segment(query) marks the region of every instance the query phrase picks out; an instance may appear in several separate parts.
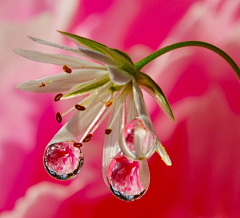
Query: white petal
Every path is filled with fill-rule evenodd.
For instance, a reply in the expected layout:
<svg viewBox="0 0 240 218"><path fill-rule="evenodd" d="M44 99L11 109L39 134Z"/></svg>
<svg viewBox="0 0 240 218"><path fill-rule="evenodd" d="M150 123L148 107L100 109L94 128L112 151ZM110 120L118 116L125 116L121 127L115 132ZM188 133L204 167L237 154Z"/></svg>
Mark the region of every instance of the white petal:
<svg viewBox="0 0 240 218"><path fill-rule="evenodd" d="M57 133L53 138L48 144L49 145L56 143L68 141L76 141L76 140L72 133L70 132L66 129L67 123L57 132Z"/></svg>
<svg viewBox="0 0 240 218"><path fill-rule="evenodd" d="M152 122L150 117L146 106L143 98L142 93L136 81L137 80L133 80L133 96L135 104L138 114L139 118L141 119L145 126L148 130L155 134L155 130Z"/></svg>
<svg viewBox="0 0 240 218"><path fill-rule="evenodd" d="M111 161L116 155L120 150L119 144L119 140L120 134L124 126L125 114L124 108L122 107L118 117L116 119L113 126L112 125L112 130L111 134L105 136L105 138L103 150L103 158L102 163L103 169L103 175L104 181L108 187L109 185L107 178L107 173L109 165ZM118 109L117 105L112 112L109 118L108 125L106 126L109 126L114 116L114 115Z"/></svg>
<svg viewBox="0 0 240 218"><path fill-rule="evenodd" d="M76 54L82 56L86 56L78 50L70 47L61 45L54 43L50 42L40 39L29 36L28 37L28 38L36 42L41 44L50 46L62 49L63 50Z"/></svg>
<svg viewBox="0 0 240 218"><path fill-rule="evenodd" d="M102 87L107 84L109 84L109 89L113 84L110 80L109 82L109 78L107 74L103 74L103 76L100 76L83 84L81 84L79 88L79 85L71 89L66 93L63 95L61 99L67 99L72 98L78 96L84 95L97 89ZM76 93L78 94L72 94L80 90L86 90L81 92ZM86 88L87 87L89 88ZM90 88L91 87L93 88Z"/></svg>
<svg viewBox="0 0 240 218"><path fill-rule="evenodd" d="M118 67L117 63L112 59L106 55L102 53L92 50L88 48L86 48L78 47L78 50L86 56L95 60L109 66Z"/></svg>
<svg viewBox="0 0 240 218"><path fill-rule="evenodd" d="M118 85L123 85L129 82L133 79L133 76L128 73L125 71L112 67L108 67L109 72L109 76L112 81L113 82Z"/></svg>
<svg viewBox="0 0 240 218"><path fill-rule="evenodd" d="M133 94L131 91L129 94L128 102L127 106L128 104L127 111L127 123L128 123L134 119L138 116L135 105L133 98Z"/></svg>
<svg viewBox="0 0 240 218"><path fill-rule="evenodd" d="M165 163L166 165L171 166L172 164L172 163L165 149L162 145L159 140L158 140L156 144L156 151L158 152L162 159Z"/></svg>
<svg viewBox="0 0 240 218"><path fill-rule="evenodd" d="M69 90L79 84L92 80L101 76L105 74L107 75L107 71L99 71L87 69L83 69L81 70L73 70L71 74L66 73L62 73L53 75L46 77L40 79L27 81L16 86L18 87L19 89L30 92L52 93L54 93L61 92ZM42 87L39 87L42 83L46 85Z"/></svg>
<svg viewBox="0 0 240 218"><path fill-rule="evenodd" d="M76 57L59 54L51 54L43 53L35 51L24 50L18 49L14 49L14 52L28 59L35 61L53 64L58 65L62 65L60 66L67 65L68 67L75 68L85 68L83 69L90 68L94 68L101 69L105 70L107 68L99 64L89 61L81 59Z"/></svg>
<svg viewBox="0 0 240 218"><path fill-rule="evenodd" d="M174 118L171 116L169 112L164 105L163 101L161 101L163 100L157 97L156 96L151 90L143 86L140 87L147 92L157 103L159 106L168 117L175 122Z"/></svg>

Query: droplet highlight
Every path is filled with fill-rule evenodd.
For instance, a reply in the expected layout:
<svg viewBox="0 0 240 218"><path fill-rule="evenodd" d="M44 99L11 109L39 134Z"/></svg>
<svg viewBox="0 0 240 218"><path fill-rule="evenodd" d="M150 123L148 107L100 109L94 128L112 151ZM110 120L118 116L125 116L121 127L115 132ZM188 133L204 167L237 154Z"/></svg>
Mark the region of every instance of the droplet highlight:
<svg viewBox="0 0 240 218"><path fill-rule="evenodd" d="M77 142L71 141L65 141L67 142L63 142L52 144L47 146L44 153L44 165L46 170L49 174L51 176L56 179L61 180L68 180L74 178L80 171L83 165L84 160L82 150L78 147L73 146Z"/></svg>

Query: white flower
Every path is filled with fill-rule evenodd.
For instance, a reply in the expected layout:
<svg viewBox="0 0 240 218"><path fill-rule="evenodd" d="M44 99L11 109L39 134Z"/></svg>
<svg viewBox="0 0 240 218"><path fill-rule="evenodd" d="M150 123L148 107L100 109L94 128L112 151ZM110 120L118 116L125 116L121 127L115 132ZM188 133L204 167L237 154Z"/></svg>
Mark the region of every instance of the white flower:
<svg viewBox="0 0 240 218"><path fill-rule="evenodd" d="M66 112L61 114L57 112L56 119L61 122L63 116L73 110L77 110L73 116L58 132L49 143L49 145L67 141L75 141L78 147L92 139L94 132L111 111L106 131L105 129L106 136L103 151L103 176L106 184L109 184L108 169L111 162L116 155L121 152L133 161L137 160L146 165L148 164L144 159L149 158L156 150L167 165L171 165L171 161L157 136L145 104L141 90L139 86L145 89L157 102L168 115L173 118L172 112L164 95L161 90L157 85L150 77L143 73L136 71L133 63L128 55L118 50L109 48L97 42L78 36L63 32L60 32L65 36L79 46L76 49L56 44L32 37L28 37L36 42L46 45L53 46L94 61L95 62L72 56L57 54L49 54L33 51L14 49L16 53L26 58L31 60L63 66L63 73L21 83L16 87L22 90L31 92L56 93L55 101L87 95L84 99L77 103ZM81 136L79 143L76 142L76 137ZM127 121L125 124L125 115Z"/></svg>

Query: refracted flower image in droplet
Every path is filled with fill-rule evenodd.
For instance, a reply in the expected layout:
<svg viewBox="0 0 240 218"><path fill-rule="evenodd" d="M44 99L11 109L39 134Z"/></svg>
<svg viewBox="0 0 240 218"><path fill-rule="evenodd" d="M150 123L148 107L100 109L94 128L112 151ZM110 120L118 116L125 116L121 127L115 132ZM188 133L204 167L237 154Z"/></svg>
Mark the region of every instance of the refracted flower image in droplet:
<svg viewBox="0 0 240 218"><path fill-rule="evenodd" d="M150 177L148 165L146 160L138 161L130 160L125 157L120 151L113 159L110 164L108 170L107 174L108 180L110 187L110 189L115 196L120 199L126 201L133 201L141 198L145 193L149 186L150 181Z"/></svg>
<svg viewBox="0 0 240 218"><path fill-rule="evenodd" d="M122 143L120 143L120 145L121 149L126 156L133 159L138 159L138 160L147 158L151 156L154 152L155 151L154 146L156 142L156 138L155 134L151 133L144 125L140 118L136 118L130 122L124 127L122 135Z"/></svg>
<svg viewBox="0 0 240 218"><path fill-rule="evenodd" d="M74 178L80 171L83 165L84 160L83 158L83 154L80 148L75 146L74 145L75 141L67 141L65 142L61 142L53 144L47 146L44 153L44 164L45 168L50 175L56 179L63 180L68 180Z"/></svg>

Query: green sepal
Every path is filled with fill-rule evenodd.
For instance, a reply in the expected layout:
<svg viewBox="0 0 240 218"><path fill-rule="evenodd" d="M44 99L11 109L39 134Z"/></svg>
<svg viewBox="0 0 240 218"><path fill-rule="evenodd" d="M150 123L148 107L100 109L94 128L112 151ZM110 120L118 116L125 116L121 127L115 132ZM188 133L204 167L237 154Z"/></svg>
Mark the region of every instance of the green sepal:
<svg viewBox="0 0 240 218"><path fill-rule="evenodd" d="M77 90L76 90L72 92L70 92L64 95L61 99L66 99L74 97L83 95L88 93L96 89L101 87L106 84L106 83L110 81L109 77L105 77L107 78L103 78L103 79L91 84L87 86L84 85L87 83L82 84L77 87Z"/></svg>
<svg viewBox="0 0 240 218"><path fill-rule="evenodd" d="M120 69L124 70L132 74L134 73L134 65L129 55L119 50L110 48L105 45L100 43L83 37L74 34L66 33L68 32L57 31L59 32L72 41L76 44L79 45L84 45L91 49L106 55L109 57L110 57L118 64Z"/></svg>
<svg viewBox="0 0 240 218"><path fill-rule="evenodd" d="M167 99L161 88L155 83L153 79L147 75L141 72L138 72L135 77L138 84L139 85L153 97L161 108L168 116L170 118L174 121L175 121L173 114Z"/></svg>

